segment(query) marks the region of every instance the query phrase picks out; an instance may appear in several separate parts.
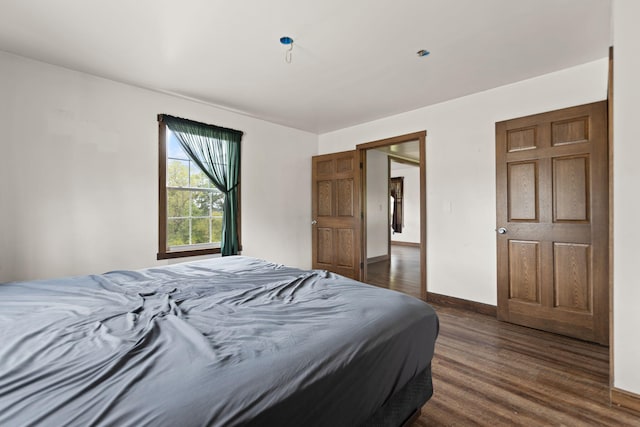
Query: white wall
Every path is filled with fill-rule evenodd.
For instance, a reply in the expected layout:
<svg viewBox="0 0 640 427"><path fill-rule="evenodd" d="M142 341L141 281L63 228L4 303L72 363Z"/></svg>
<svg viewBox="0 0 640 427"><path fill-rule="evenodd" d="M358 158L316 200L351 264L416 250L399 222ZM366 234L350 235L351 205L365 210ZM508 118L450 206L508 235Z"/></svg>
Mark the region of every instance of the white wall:
<svg viewBox="0 0 640 427"><path fill-rule="evenodd" d="M380 151L374 150L367 150L366 183L367 192L366 196L367 206L367 216L366 220L367 232L367 259L388 255L389 233L389 214L388 207L389 203L388 190L388 159L386 154Z"/></svg>
<svg viewBox="0 0 640 427"><path fill-rule="evenodd" d="M429 291L488 304L496 305L495 179L495 122L513 118L606 99L608 52L603 52L603 59L561 71L368 123L321 135L319 139L319 153L327 153L352 149L358 144L427 129L426 149L427 189L427 283Z"/></svg>
<svg viewBox="0 0 640 427"><path fill-rule="evenodd" d="M640 252L638 244L640 240L640 228L638 220L640 216L640 170L638 163L640 156L640 141L638 129L640 97L640 28L637 21L640 14L640 3L636 0L615 0L613 7L614 71L613 120L614 126L613 147L614 174L613 178L614 190L614 270L613 299L614 319L613 324L614 386L640 395L640 342L638 330L640 325L640 277L638 266L640 259Z"/></svg>
<svg viewBox="0 0 640 427"><path fill-rule="evenodd" d="M111 269L144 267L157 264L158 156L157 113L166 113L244 131L242 146L242 233L243 253L301 267L310 267L311 256L310 215L310 159L317 151L317 135L272 124L206 105L122 84L0 52L0 213L0 282L6 281L103 272Z"/></svg>
<svg viewBox="0 0 640 427"><path fill-rule="evenodd" d="M403 177L403 200L404 220L402 233L395 233L391 235L392 242L420 243L420 194L419 167L395 162L392 162L391 177Z"/></svg>

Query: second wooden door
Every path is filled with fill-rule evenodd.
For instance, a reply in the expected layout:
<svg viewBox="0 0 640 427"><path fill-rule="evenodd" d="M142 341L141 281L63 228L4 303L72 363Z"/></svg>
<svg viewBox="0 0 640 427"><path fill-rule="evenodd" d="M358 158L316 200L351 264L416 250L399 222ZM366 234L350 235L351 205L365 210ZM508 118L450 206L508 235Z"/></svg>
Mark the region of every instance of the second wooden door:
<svg viewBox="0 0 640 427"><path fill-rule="evenodd" d="M312 268L332 271L351 278L360 279L361 266L360 255L360 229L361 225L360 194L360 170L359 161L356 150L312 157Z"/></svg>
<svg viewBox="0 0 640 427"><path fill-rule="evenodd" d="M609 296L608 283L608 187L607 105L605 101L496 123L497 242L498 250L498 319L604 344L608 343Z"/></svg>

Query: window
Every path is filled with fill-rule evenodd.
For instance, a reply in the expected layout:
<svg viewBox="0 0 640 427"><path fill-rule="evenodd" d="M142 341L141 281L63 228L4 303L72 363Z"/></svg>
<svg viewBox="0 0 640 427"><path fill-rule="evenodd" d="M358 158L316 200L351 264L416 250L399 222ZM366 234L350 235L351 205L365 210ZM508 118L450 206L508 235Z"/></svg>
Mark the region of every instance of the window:
<svg viewBox="0 0 640 427"><path fill-rule="evenodd" d="M207 247L220 247L224 194L214 187L211 181L197 165L189 158L180 145L174 133L167 129L166 135L167 157L166 167L167 217L167 244L170 249L184 248L186 246L203 245Z"/></svg>
<svg viewBox="0 0 640 427"><path fill-rule="evenodd" d="M241 132L164 115L159 115L159 246L158 259L218 253L225 255L236 254L239 249L239 149ZM228 132L232 132L230 139L226 138Z"/></svg>

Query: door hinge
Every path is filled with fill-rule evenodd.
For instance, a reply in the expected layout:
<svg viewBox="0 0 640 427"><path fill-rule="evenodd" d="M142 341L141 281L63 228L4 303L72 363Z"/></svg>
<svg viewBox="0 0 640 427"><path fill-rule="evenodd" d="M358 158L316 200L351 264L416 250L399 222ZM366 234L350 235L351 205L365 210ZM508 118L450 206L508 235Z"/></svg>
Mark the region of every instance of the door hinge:
<svg viewBox="0 0 640 427"><path fill-rule="evenodd" d="M360 162L359 165L360 169L363 169L363 162Z"/></svg>
<svg viewBox="0 0 640 427"><path fill-rule="evenodd" d="M360 269L363 270L364 268L364 264L362 261L360 264Z"/></svg>

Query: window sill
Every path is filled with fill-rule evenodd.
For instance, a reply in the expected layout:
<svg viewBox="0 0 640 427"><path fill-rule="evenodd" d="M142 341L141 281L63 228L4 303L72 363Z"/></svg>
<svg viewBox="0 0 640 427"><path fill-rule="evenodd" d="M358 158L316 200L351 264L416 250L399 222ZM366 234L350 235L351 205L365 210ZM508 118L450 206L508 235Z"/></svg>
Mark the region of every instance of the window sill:
<svg viewBox="0 0 640 427"><path fill-rule="evenodd" d="M159 252L157 255L157 260L169 259L187 257L206 255L217 254L221 254L221 250L218 246L217 248L196 249L186 250L177 250L165 252Z"/></svg>
<svg viewBox="0 0 640 427"><path fill-rule="evenodd" d="M221 254L221 247L210 247L208 248L197 249L183 250L177 250L162 252L157 253L157 260L172 259L185 257L200 256L206 255ZM242 252L242 245L239 245L238 253Z"/></svg>

